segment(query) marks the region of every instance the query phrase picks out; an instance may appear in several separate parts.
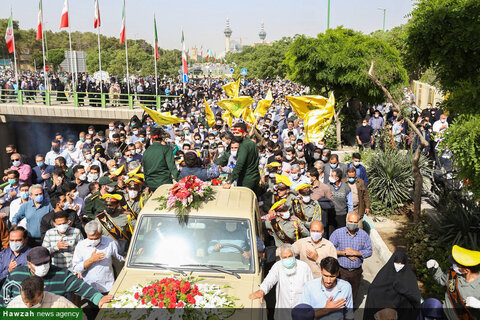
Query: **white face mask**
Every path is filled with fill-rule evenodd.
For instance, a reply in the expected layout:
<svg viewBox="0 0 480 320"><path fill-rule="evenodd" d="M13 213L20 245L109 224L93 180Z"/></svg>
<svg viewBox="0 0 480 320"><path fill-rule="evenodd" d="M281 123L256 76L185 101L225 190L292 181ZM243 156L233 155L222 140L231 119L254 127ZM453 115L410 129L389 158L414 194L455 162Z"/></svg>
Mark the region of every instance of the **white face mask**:
<svg viewBox="0 0 480 320"><path fill-rule="evenodd" d="M108 186L107 185L107 189L106 189L108 193L112 193L115 189L114 187Z"/></svg>
<svg viewBox="0 0 480 320"><path fill-rule="evenodd" d="M461 272L457 264L455 262L452 266L453 270L458 274L461 275L464 273L462 272Z"/></svg>
<svg viewBox="0 0 480 320"><path fill-rule="evenodd" d="M291 176L292 179L294 180L298 179L298 173L292 173Z"/></svg>
<svg viewBox="0 0 480 320"><path fill-rule="evenodd" d="M310 237L311 235L311 237L314 242L318 242L318 241L323 238L321 237L323 236L322 233L318 232L311 232Z"/></svg>
<svg viewBox="0 0 480 320"><path fill-rule="evenodd" d="M135 149L137 154L141 154L142 153L142 149Z"/></svg>
<svg viewBox="0 0 480 320"><path fill-rule="evenodd" d="M367 126L367 123L362 123L362 124L364 127Z"/></svg>
<svg viewBox="0 0 480 320"><path fill-rule="evenodd" d="M60 234L61 232L62 234L66 232L69 226L68 224L60 224L62 225L57 225L56 228Z"/></svg>
<svg viewBox="0 0 480 320"><path fill-rule="evenodd" d="M278 141L278 139L271 139L272 142L277 143Z"/></svg>
<svg viewBox="0 0 480 320"><path fill-rule="evenodd" d="M231 151L231 155L235 157L237 156L237 154L238 150L234 150L236 151Z"/></svg>
<svg viewBox="0 0 480 320"><path fill-rule="evenodd" d="M394 267L396 271L397 272L398 272L403 269L405 265L400 263L394 263Z"/></svg>
<svg viewBox="0 0 480 320"><path fill-rule="evenodd" d="M302 201L306 203L309 203L311 201L311 197L309 196L302 196Z"/></svg>
<svg viewBox="0 0 480 320"><path fill-rule="evenodd" d="M321 158L321 155L318 153L314 153L314 155L313 156L315 160L317 160Z"/></svg>
<svg viewBox="0 0 480 320"><path fill-rule="evenodd" d="M134 190L128 190L128 194L130 199L133 199L137 197L138 193L138 191Z"/></svg>
<svg viewBox="0 0 480 320"><path fill-rule="evenodd" d="M92 154L87 154L86 156L85 154L85 159L88 160L92 160L93 157Z"/></svg>
<svg viewBox="0 0 480 320"><path fill-rule="evenodd" d="M84 181L87 179L87 175L85 173L79 176L79 180Z"/></svg>
<svg viewBox="0 0 480 320"><path fill-rule="evenodd" d="M101 241L101 238L97 239L88 239L87 237L86 242L87 240L87 245L95 247L99 245Z"/></svg>
<svg viewBox="0 0 480 320"><path fill-rule="evenodd" d="M69 151L73 151L74 149L74 145L68 145L67 147Z"/></svg>
<svg viewBox="0 0 480 320"><path fill-rule="evenodd" d="M79 196L79 192L78 191L74 192L71 196L71 199L74 200Z"/></svg>
<svg viewBox="0 0 480 320"><path fill-rule="evenodd" d="M284 211L286 212L282 212L280 213L282 218L286 220L290 218L291 215L289 211Z"/></svg>
<svg viewBox="0 0 480 320"><path fill-rule="evenodd" d="M336 182L336 179L332 177L329 177L329 182L333 184Z"/></svg>
<svg viewBox="0 0 480 320"><path fill-rule="evenodd" d="M46 263L46 264L39 265L35 265L35 269L34 274L40 277L44 277L48 272L50 268L50 263Z"/></svg>

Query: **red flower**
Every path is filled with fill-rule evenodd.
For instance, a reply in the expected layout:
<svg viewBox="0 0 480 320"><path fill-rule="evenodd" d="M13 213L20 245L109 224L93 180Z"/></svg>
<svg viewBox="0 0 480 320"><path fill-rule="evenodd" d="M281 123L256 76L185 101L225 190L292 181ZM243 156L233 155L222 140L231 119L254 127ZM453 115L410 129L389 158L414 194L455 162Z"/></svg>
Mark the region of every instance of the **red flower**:
<svg viewBox="0 0 480 320"><path fill-rule="evenodd" d="M143 305L146 303L145 298L145 297L141 299L142 306Z"/></svg>
<svg viewBox="0 0 480 320"><path fill-rule="evenodd" d="M184 302L183 301L179 301L176 305L176 307L181 308L185 307L184 306Z"/></svg>
<svg viewBox="0 0 480 320"><path fill-rule="evenodd" d="M170 302L168 306L168 308L171 308L172 309L176 307L176 304L172 302Z"/></svg>
<svg viewBox="0 0 480 320"><path fill-rule="evenodd" d="M182 190L178 192L177 192L175 196L181 199L187 198L190 194L191 193L187 190Z"/></svg>
<svg viewBox="0 0 480 320"><path fill-rule="evenodd" d="M152 298L151 301L152 305L156 306L158 304L158 300L156 298Z"/></svg>
<svg viewBox="0 0 480 320"><path fill-rule="evenodd" d="M163 300L164 299L164 295L161 293L158 294L158 299Z"/></svg>
<svg viewBox="0 0 480 320"><path fill-rule="evenodd" d="M148 287L144 287L142 290L143 295L146 295L148 291Z"/></svg>
<svg viewBox="0 0 480 320"><path fill-rule="evenodd" d="M134 295L134 297L137 301L140 297L140 296L138 292L137 291Z"/></svg>
<svg viewBox="0 0 480 320"><path fill-rule="evenodd" d="M150 289L148 293L151 297L154 297L155 293L155 290L154 289Z"/></svg>
<svg viewBox="0 0 480 320"><path fill-rule="evenodd" d="M165 307L165 303L163 301L159 301L161 302L158 302L158 307L160 308L164 308Z"/></svg>

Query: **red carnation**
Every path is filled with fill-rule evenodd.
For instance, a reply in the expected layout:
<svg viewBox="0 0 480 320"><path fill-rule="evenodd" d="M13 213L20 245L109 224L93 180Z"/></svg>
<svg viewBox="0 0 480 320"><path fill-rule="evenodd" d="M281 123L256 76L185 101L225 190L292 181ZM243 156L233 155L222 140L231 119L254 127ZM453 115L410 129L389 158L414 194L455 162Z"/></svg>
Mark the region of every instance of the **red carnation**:
<svg viewBox="0 0 480 320"><path fill-rule="evenodd" d="M141 300L141 302L143 305L147 302L145 302L145 297L144 296Z"/></svg>
<svg viewBox="0 0 480 320"><path fill-rule="evenodd" d="M144 287L142 290L143 295L146 295L148 291L148 287Z"/></svg>
<svg viewBox="0 0 480 320"><path fill-rule="evenodd" d="M165 307L165 303L163 301L159 301L161 302L158 302L158 307L160 308L164 308Z"/></svg>
<svg viewBox="0 0 480 320"><path fill-rule="evenodd" d="M151 297L154 297L155 293L155 290L154 289L150 289L148 293Z"/></svg>
<svg viewBox="0 0 480 320"><path fill-rule="evenodd" d="M172 309L176 307L176 304L172 302L170 302L168 306L168 308L171 308Z"/></svg>
<svg viewBox="0 0 480 320"><path fill-rule="evenodd" d="M140 297L140 296L138 292L137 291L134 295L134 297L137 301Z"/></svg>
<svg viewBox="0 0 480 320"><path fill-rule="evenodd" d="M151 301L152 305L156 306L158 304L158 300L156 298L152 298Z"/></svg>
<svg viewBox="0 0 480 320"><path fill-rule="evenodd" d="M183 301L179 301L176 305L176 307L181 308L185 307L184 306L184 302Z"/></svg>
<svg viewBox="0 0 480 320"><path fill-rule="evenodd" d="M158 294L158 299L163 300L164 299L164 295L161 293Z"/></svg>

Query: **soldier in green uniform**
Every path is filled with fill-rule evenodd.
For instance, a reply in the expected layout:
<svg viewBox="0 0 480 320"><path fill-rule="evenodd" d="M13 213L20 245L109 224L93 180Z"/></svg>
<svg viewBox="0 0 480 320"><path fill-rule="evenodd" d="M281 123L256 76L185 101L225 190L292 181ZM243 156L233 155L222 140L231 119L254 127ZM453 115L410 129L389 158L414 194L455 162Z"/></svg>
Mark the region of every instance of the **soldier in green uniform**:
<svg viewBox="0 0 480 320"><path fill-rule="evenodd" d="M308 230L300 219L295 216L292 216L290 212L290 208L287 204L287 199L282 199L274 204L270 210L276 214L265 221L265 228L273 237L277 248L281 246L284 243L292 244L300 238L308 237L310 234Z"/></svg>
<svg viewBox="0 0 480 320"><path fill-rule="evenodd" d="M287 199L289 205L292 199L296 197L295 196L290 188L292 184L288 177L278 174L274 174L274 183L271 189L273 191L263 193L260 199L262 203L261 207L264 212L268 212L274 203L283 199Z"/></svg>
<svg viewBox="0 0 480 320"><path fill-rule="evenodd" d="M99 190L86 200L85 205L85 213L89 220L94 220L99 213L105 210L105 202L102 197L106 194L111 194L115 192L117 186L117 182L113 181L107 176L100 177L99 183L100 187Z"/></svg>
<svg viewBox="0 0 480 320"><path fill-rule="evenodd" d="M312 185L306 184L301 184L294 190L297 192L297 196L293 199L291 201L292 210L294 215L298 217L304 224L310 231L310 226L313 221L322 221L322 215L321 208L317 201L312 200L310 195L312 194Z"/></svg>
<svg viewBox="0 0 480 320"><path fill-rule="evenodd" d="M169 146L168 146L164 140L164 131L160 128L153 128L151 131L151 135L152 143L148 149L144 153L142 158L146 184L153 192L160 186L164 184L172 184L172 179L177 180L179 179L179 173L175 164L173 149Z"/></svg>
<svg viewBox="0 0 480 320"><path fill-rule="evenodd" d="M242 186L247 187L256 193L258 193L260 179L259 164L259 155L258 148L255 142L247 138L247 127L245 123L238 123L233 126L234 140L240 142L240 144L237 155L237 161L227 183L222 186L227 189L230 188L233 182L237 180L237 186Z"/></svg>

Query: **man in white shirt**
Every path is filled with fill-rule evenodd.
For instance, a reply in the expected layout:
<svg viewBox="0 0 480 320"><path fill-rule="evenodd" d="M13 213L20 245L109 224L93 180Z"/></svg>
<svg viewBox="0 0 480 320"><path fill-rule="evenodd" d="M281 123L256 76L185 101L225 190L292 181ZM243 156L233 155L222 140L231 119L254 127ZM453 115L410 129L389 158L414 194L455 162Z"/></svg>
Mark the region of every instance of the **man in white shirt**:
<svg viewBox="0 0 480 320"><path fill-rule="evenodd" d="M75 273L79 273L88 284L101 293L105 293L110 291L114 283L113 259L123 262L125 258L118 253L118 246L115 240L109 237L102 237L102 227L98 221L94 220L85 225L85 231L88 238L79 242L75 249L73 259L73 269Z"/></svg>
<svg viewBox="0 0 480 320"><path fill-rule="evenodd" d="M298 134L299 136L298 130L294 128L294 122L293 120L289 120L287 123L287 128L283 130L281 136L283 141L287 139L288 138L288 134L289 132L293 132L297 138Z"/></svg>
<svg viewBox="0 0 480 320"><path fill-rule="evenodd" d="M83 156L81 149L77 148L75 148L75 144L73 140L71 139L69 139L66 144L65 147L65 152L68 153L74 165L80 164L84 159Z"/></svg>
<svg viewBox="0 0 480 320"><path fill-rule="evenodd" d="M276 293L275 319L289 319L291 309L301 302L304 285L313 278L312 272L307 263L295 259L295 253L292 245L288 244L283 244L280 248L280 254L281 260L276 262L272 267L270 271L260 286L260 289L249 295L249 299L258 299L262 302L265 295L277 284Z"/></svg>
<svg viewBox="0 0 480 320"><path fill-rule="evenodd" d="M444 132L445 132L448 127L447 116L446 114L441 114L439 120L435 121L432 127L432 131L434 132L435 136L435 142L437 142L437 145L442 140Z"/></svg>

